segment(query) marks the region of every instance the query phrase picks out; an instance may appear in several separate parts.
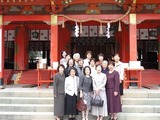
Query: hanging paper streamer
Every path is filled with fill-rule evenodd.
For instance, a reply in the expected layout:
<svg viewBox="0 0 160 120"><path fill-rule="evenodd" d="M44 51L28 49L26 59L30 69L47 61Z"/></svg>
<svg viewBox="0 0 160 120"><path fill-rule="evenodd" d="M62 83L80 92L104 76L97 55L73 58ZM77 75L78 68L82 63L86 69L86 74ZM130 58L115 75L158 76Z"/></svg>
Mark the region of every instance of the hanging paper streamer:
<svg viewBox="0 0 160 120"><path fill-rule="evenodd" d="M119 30L119 32L122 31L121 24L119 20L118 32Z"/></svg>
<svg viewBox="0 0 160 120"><path fill-rule="evenodd" d="M80 34L84 33L83 32L82 27L82 23L80 23Z"/></svg>
<svg viewBox="0 0 160 120"><path fill-rule="evenodd" d="M78 37L79 35L79 27L76 21L75 32L75 36Z"/></svg>
<svg viewBox="0 0 160 120"><path fill-rule="evenodd" d="M110 22L108 22L107 25L107 32L106 30L107 35L106 33L107 38L110 38Z"/></svg>
<svg viewBox="0 0 160 120"><path fill-rule="evenodd" d="M63 18L62 28L65 28L65 24L64 17Z"/></svg>
<svg viewBox="0 0 160 120"><path fill-rule="evenodd" d="M102 22L101 24L100 22L100 27L99 34L103 34Z"/></svg>

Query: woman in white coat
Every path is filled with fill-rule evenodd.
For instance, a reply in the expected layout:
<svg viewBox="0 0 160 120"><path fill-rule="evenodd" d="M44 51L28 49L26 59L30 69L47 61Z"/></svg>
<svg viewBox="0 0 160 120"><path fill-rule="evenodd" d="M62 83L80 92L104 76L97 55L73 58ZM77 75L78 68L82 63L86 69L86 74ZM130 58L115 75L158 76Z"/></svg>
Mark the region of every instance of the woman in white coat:
<svg viewBox="0 0 160 120"><path fill-rule="evenodd" d="M65 98L66 102L65 100L66 106L65 105L66 111L66 115L69 115L69 120L76 120L75 117L75 115L77 115L76 105L77 101L78 90L79 84L79 77L76 76L76 68L72 67L71 67L69 71L69 75L70 76L66 77L65 82L65 88L66 100Z"/></svg>

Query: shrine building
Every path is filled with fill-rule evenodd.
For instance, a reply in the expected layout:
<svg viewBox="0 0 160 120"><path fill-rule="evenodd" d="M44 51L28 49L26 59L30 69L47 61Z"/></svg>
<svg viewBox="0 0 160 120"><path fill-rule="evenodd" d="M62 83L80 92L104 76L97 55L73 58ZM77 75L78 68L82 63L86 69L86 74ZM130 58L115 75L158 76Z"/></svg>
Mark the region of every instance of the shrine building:
<svg viewBox="0 0 160 120"><path fill-rule="evenodd" d="M17 84L37 84L37 61L40 57L47 60L47 66L52 66L52 62L58 62L61 58L61 51L65 50L72 55L77 52L80 53L81 57L85 59L85 52L89 50L93 52L93 57L97 59L97 55L102 52L105 56L105 59L109 58L115 53L119 53L122 62L127 63L130 61L141 61L141 64L145 69L142 75L142 82L145 78L145 84L160 84L159 76L160 64L160 0L0 0L0 85L12 83L11 76L15 73L22 71L22 76ZM155 80L150 83L150 82L153 78Z"/></svg>

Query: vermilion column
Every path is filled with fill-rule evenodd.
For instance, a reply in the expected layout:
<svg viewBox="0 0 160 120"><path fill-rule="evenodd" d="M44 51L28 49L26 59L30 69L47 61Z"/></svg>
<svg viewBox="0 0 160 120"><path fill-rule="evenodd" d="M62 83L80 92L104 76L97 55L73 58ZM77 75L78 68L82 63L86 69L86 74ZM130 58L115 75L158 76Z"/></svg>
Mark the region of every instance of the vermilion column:
<svg viewBox="0 0 160 120"><path fill-rule="evenodd" d="M160 28L159 26L157 30L158 30L157 34L158 32L158 70L160 70Z"/></svg>
<svg viewBox="0 0 160 120"><path fill-rule="evenodd" d="M127 27L128 26L123 23L122 24L122 56L121 61L126 62L128 62L129 49L129 45L127 44L128 42L128 38L129 40L128 36L129 32L128 34Z"/></svg>
<svg viewBox="0 0 160 120"><path fill-rule="evenodd" d="M136 14L130 14L129 17L130 22L129 27L129 61L137 61L137 35L136 28L137 30L136 19Z"/></svg>
<svg viewBox="0 0 160 120"><path fill-rule="evenodd" d="M51 15L51 34L50 49L50 62L52 66L53 64L53 62L59 62L58 59L58 26L57 22L58 24L58 19L56 15Z"/></svg>
<svg viewBox="0 0 160 120"><path fill-rule="evenodd" d="M0 15L0 87L1 89L4 83L4 41L3 36L4 38L3 33L3 17L4 16Z"/></svg>
<svg viewBox="0 0 160 120"><path fill-rule="evenodd" d="M29 42L28 35L28 29L24 26L19 27L21 28L16 28L15 42L15 46L13 47L15 47L14 62L14 69L17 70L27 70L28 68L28 55L29 57L28 52L28 46Z"/></svg>

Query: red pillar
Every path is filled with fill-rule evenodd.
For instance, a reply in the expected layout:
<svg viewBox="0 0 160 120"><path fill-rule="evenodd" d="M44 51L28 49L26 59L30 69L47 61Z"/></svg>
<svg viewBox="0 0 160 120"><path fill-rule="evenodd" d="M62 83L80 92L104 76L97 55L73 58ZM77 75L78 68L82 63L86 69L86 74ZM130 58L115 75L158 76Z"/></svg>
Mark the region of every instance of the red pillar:
<svg viewBox="0 0 160 120"><path fill-rule="evenodd" d="M66 28L62 28L60 25L59 27L59 31L58 29L59 33L58 32L59 36L58 38L59 44L59 58L61 58L61 51L64 50L66 50L69 54L70 52L71 38L71 32L67 29L69 28L64 27Z"/></svg>
<svg viewBox="0 0 160 120"><path fill-rule="evenodd" d="M136 18L136 14L130 14L129 16L130 20L129 29L129 61L137 61L137 36L136 33L137 35L136 29L137 31Z"/></svg>
<svg viewBox="0 0 160 120"><path fill-rule="evenodd" d="M58 19L56 15L51 15L51 34L50 49L50 64L53 65L53 62L59 62L58 51Z"/></svg>
<svg viewBox="0 0 160 120"><path fill-rule="evenodd" d="M21 28L16 28L15 44L15 48L14 63L14 69L17 70L27 70L28 68L28 55L29 57L28 50L28 46L29 42L28 35L28 29L24 26L19 27Z"/></svg>
<svg viewBox="0 0 160 120"><path fill-rule="evenodd" d="M3 84L4 86L4 37L3 24L3 17L4 16L0 15L0 87L1 89Z"/></svg>
<svg viewBox="0 0 160 120"><path fill-rule="evenodd" d="M160 28L159 26L157 30L158 30L157 34L158 32L157 36L158 34L158 70L160 70Z"/></svg>

